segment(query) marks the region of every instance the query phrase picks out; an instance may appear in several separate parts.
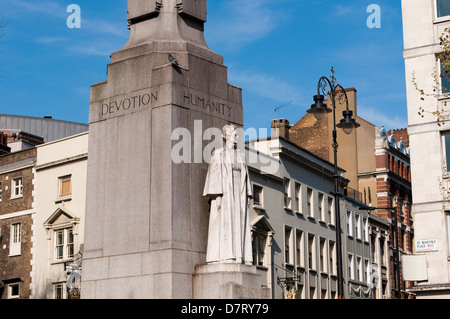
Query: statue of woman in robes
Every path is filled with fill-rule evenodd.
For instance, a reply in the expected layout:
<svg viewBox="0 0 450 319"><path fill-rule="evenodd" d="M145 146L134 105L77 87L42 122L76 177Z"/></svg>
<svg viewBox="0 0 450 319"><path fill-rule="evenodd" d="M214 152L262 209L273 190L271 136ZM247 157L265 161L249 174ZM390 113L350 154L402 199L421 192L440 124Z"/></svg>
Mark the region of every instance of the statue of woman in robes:
<svg viewBox="0 0 450 319"><path fill-rule="evenodd" d="M224 148L216 149L212 156L208 171L203 196L210 196L211 202L209 228L206 260L207 264L216 263L235 263L252 265L252 247L248 205L249 201L252 197L252 189L244 154L236 147L238 138L236 125L227 125L223 128Z"/></svg>

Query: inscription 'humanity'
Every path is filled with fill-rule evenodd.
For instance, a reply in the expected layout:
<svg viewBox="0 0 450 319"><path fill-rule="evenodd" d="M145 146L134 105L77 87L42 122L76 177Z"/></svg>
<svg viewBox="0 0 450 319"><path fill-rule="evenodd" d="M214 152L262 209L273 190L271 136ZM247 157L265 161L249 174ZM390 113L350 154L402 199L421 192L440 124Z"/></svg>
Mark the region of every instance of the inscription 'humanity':
<svg viewBox="0 0 450 319"><path fill-rule="evenodd" d="M203 110L207 110L231 117L232 115L231 113L232 107L227 104L217 101L213 101L207 98L191 93L186 93L185 91L183 99L184 102L193 106L202 108Z"/></svg>

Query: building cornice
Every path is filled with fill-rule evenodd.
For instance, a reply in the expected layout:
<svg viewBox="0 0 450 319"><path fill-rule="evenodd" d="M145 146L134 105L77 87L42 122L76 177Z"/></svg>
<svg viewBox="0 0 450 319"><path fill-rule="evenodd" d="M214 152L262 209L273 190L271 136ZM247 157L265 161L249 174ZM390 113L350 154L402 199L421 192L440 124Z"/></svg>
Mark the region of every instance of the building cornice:
<svg viewBox="0 0 450 319"><path fill-rule="evenodd" d="M62 159L55 161L50 162L35 166L37 171L41 170L55 166L62 165L71 162L77 161L84 160L88 158L88 153L83 153L85 154L81 154L74 156Z"/></svg>
<svg viewBox="0 0 450 319"><path fill-rule="evenodd" d="M0 220L2 220L19 217L27 215L30 215L35 214L35 210L34 209L30 209L28 210L17 212L15 212L3 215L0 215Z"/></svg>
<svg viewBox="0 0 450 319"><path fill-rule="evenodd" d="M438 42L437 44L433 44L417 47L406 49L404 51L403 55L405 60L423 56L431 55L436 54L442 51L441 47Z"/></svg>

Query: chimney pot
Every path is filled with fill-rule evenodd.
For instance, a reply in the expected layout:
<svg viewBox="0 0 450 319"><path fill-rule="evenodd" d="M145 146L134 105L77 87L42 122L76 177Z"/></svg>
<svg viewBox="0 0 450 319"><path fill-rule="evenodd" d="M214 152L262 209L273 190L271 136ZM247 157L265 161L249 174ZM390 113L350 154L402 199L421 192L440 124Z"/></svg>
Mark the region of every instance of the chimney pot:
<svg viewBox="0 0 450 319"><path fill-rule="evenodd" d="M286 140L289 140L289 131L290 127L289 122L287 119L274 119L276 120L272 120L271 127L271 133L272 137L280 137Z"/></svg>

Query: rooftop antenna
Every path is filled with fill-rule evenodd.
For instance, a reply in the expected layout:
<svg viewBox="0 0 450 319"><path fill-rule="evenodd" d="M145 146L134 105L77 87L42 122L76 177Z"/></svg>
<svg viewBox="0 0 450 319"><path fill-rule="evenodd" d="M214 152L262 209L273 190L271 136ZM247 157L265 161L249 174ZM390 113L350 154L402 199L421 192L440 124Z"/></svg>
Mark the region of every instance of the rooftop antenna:
<svg viewBox="0 0 450 319"><path fill-rule="evenodd" d="M294 102L291 100L279 106L274 109L275 113L275 119L277 119L277 112L281 109L289 105L290 104L291 104Z"/></svg>

